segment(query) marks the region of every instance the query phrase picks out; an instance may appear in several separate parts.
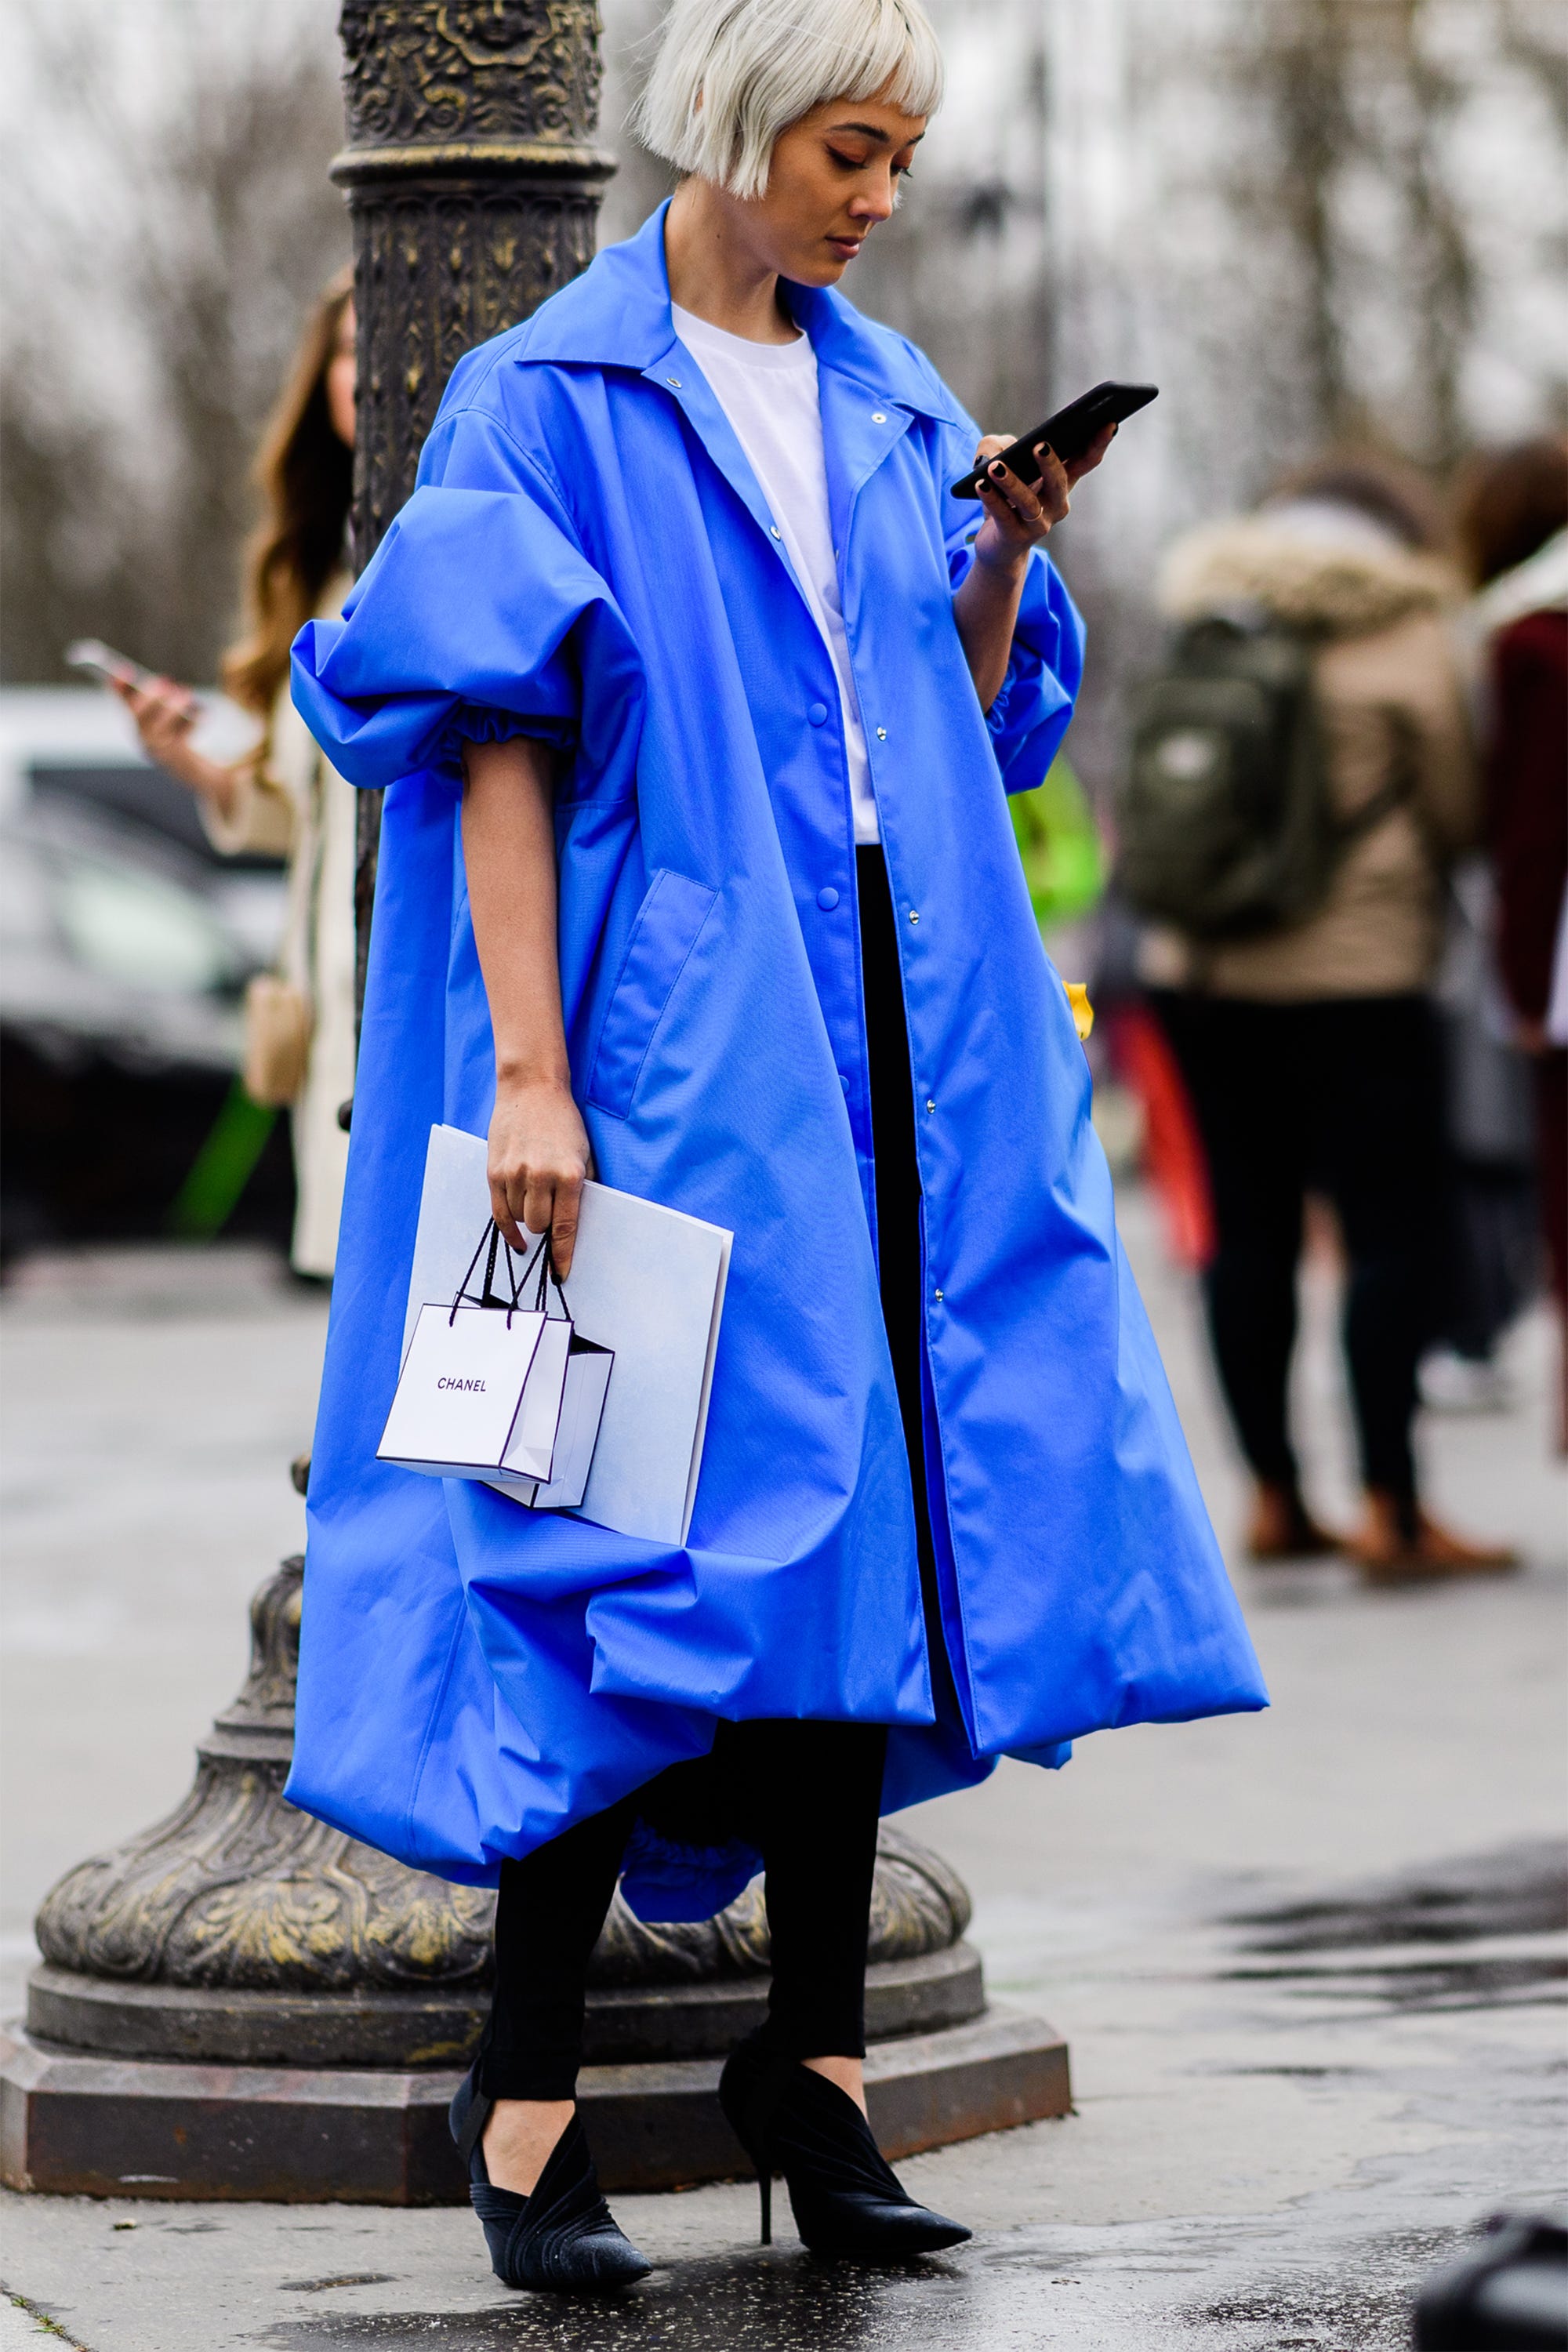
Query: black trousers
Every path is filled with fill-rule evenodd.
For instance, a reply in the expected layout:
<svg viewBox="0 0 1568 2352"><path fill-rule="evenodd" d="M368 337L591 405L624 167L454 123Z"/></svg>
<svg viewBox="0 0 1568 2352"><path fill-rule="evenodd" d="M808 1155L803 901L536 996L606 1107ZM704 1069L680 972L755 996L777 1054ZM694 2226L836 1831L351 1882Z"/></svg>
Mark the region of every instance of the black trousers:
<svg viewBox="0 0 1568 2352"><path fill-rule="evenodd" d="M1299 1473L1287 1423L1288 1375L1296 1331L1296 1279L1306 1190L1322 1192L1337 1209L1350 1268L1342 1329L1364 1482L1410 1504L1415 1491L1411 1431L1416 1402L1416 1367L1440 1307L1441 1226L1446 1186L1439 1047L1434 1017L1425 998L1406 994L1280 1004L1163 993L1154 999L1185 1077L1208 1159L1217 1236L1217 1251L1205 1278L1208 1318L1222 1384L1247 1459L1258 1479L1294 1489Z"/></svg>
<svg viewBox="0 0 1568 2352"><path fill-rule="evenodd" d="M927 1645L938 1719L957 1723L959 1711L942 1625L925 1468L922 1403L926 1276L913 1084L897 941L897 923L881 847L867 845L857 851L862 978L870 1079L880 1297L910 1463Z"/></svg>
<svg viewBox="0 0 1568 2352"><path fill-rule="evenodd" d="M887 1728L880 1726L816 1720L721 1722L710 1756L673 1767L616 1805L575 1825L521 1861L503 1861L496 1919L496 1984L480 2080L491 2097L552 2100L572 2097L582 2053L587 1964L612 1900L631 1826L640 1817L666 1836L698 1844L739 1836L762 1852L772 1954L769 2030L778 2047L797 2057L864 2054L864 1972ZM940 1713L956 1707L940 1629L921 1436L923 1252L911 1077L893 911L880 848L858 851L862 970L871 1086L881 1298L910 1459L924 1608Z"/></svg>

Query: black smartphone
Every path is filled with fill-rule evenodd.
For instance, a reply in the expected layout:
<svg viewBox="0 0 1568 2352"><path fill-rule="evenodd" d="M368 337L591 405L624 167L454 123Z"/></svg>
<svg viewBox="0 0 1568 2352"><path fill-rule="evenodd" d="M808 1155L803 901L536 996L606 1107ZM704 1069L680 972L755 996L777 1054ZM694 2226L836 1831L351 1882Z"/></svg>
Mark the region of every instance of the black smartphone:
<svg viewBox="0 0 1568 2352"><path fill-rule="evenodd" d="M1047 417L1045 422L985 462L990 465L1001 460L1026 486L1038 480L1041 470L1033 452L1045 442L1065 464L1082 455L1107 425L1123 421L1156 399L1158 387L1107 381L1100 384ZM984 469L975 469L952 486L952 496L962 499L977 499Z"/></svg>

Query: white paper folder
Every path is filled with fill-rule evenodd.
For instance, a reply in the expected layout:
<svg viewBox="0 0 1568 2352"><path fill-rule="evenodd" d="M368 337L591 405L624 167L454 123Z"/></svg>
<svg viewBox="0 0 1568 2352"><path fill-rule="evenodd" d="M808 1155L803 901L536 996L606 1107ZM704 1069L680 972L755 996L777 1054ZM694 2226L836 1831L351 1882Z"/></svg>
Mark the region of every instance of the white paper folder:
<svg viewBox="0 0 1568 2352"><path fill-rule="evenodd" d="M721 1227L591 1181L584 1187L578 1239L565 1289L577 1332L614 1355L600 1425L580 1515L621 1533L674 1544L685 1542L694 1507L732 1235ZM444 1125L431 1128L404 1335L405 1358L424 1305L452 1300L489 1214L486 1139ZM550 1486L572 1493L569 1413L574 1394L591 1412L592 1353L574 1353ZM486 1482L552 1508L549 1487L525 1496L534 1481L499 1478Z"/></svg>

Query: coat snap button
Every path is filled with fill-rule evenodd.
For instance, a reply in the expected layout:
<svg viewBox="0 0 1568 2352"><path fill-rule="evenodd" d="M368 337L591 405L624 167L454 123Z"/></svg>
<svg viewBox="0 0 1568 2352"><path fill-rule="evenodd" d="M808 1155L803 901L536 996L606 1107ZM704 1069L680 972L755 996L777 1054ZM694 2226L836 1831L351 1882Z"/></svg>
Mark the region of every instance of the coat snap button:
<svg viewBox="0 0 1568 2352"><path fill-rule="evenodd" d="M877 738L880 741L884 741L888 739L886 728L879 726L876 730Z"/></svg>
<svg viewBox="0 0 1568 2352"><path fill-rule="evenodd" d="M934 1293L934 1301L939 1304L943 1302L944 1295L942 1289L937 1289Z"/></svg>
<svg viewBox="0 0 1568 2352"><path fill-rule="evenodd" d="M810 723L815 727L820 727L826 721L828 715L827 706L820 700L815 700L808 706L807 716Z"/></svg>
<svg viewBox="0 0 1568 2352"><path fill-rule="evenodd" d="M681 389L681 380L670 374L667 379L668 383L671 388Z"/></svg>
<svg viewBox="0 0 1568 2352"><path fill-rule="evenodd" d="M826 911L830 911L837 908L840 902L840 894L833 886L826 886L817 892L817 903L819 908Z"/></svg>
<svg viewBox="0 0 1568 2352"><path fill-rule="evenodd" d="M872 422L879 425L887 421L885 412L873 412Z"/></svg>
<svg viewBox="0 0 1568 2352"><path fill-rule="evenodd" d="M911 925L918 925L920 919L918 910L910 909L909 913L909 919Z"/></svg>
<svg viewBox="0 0 1568 2352"><path fill-rule="evenodd" d="M770 527L772 537L776 541L782 541L782 533L778 526L774 525Z"/></svg>
<svg viewBox="0 0 1568 2352"><path fill-rule="evenodd" d="M936 1107L934 1098L927 1097L925 1104L925 1108L928 1114L933 1114Z"/></svg>

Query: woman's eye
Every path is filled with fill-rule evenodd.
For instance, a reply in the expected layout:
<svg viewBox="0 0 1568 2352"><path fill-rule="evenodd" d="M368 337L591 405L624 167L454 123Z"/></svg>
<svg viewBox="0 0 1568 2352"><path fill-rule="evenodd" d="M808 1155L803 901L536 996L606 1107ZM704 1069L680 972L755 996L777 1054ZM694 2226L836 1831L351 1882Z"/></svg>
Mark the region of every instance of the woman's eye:
<svg viewBox="0 0 1568 2352"><path fill-rule="evenodd" d="M857 172L864 169L867 158L848 155L837 150L830 148L828 152L833 161L844 169Z"/></svg>

